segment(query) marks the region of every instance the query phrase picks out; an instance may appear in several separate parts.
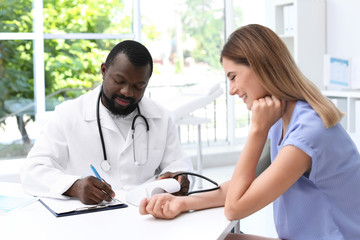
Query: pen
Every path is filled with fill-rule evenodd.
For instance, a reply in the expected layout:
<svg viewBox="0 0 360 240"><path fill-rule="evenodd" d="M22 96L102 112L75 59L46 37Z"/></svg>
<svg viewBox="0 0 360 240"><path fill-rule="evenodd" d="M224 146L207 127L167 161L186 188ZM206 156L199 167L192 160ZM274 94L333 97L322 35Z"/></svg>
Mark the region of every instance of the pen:
<svg viewBox="0 0 360 240"><path fill-rule="evenodd" d="M95 168L91 163L90 166L90 167L96 177L96 178L105 183L106 183L105 181L99 174ZM114 198L111 197L113 201L114 200L118 202L120 202L118 199Z"/></svg>
<svg viewBox="0 0 360 240"><path fill-rule="evenodd" d="M96 177L97 178L101 181L104 181L99 174L95 168L91 163L90 166L90 167Z"/></svg>

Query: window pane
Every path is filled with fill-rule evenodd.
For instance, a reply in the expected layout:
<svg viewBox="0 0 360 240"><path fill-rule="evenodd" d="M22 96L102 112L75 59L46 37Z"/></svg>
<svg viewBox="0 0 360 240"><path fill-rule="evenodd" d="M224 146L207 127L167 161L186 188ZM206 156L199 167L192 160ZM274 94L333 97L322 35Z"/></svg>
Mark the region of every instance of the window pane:
<svg viewBox="0 0 360 240"><path fill-rule="evenodd" d="M45 74L46 96L46 103L47 111L53 110L56 105L66 99L77 97L85 92L101 83L102 79L100 69L101 63L105 62L106 57L110 51L116 44L123 40L76 40L78 39L68 40L61 39L59 40L45 40Z"/></svg>
<svg viewBox="0 0 360 240"><path fill-rule="evenodd" d="M148 90L149 94L153 99L166 104L175 101L175 96L182 94L188 90L188 88L198 84L208 84L207 87L211 87L211 82L216 81L220 82L223 89L225 90L225 77L219 59L220 50L224 43L224 30L223 1L209 1L189 0L185 1L177 0L152 0L152 1L141 1L142 25L142 40L149 49L154 59L154 73L150 81ZM225 93L216 100L205 107L192 112L192 116L209 119L210 123L202 125L202 140L207 142L226 141L227 137L226 122L226 110L225 97ZM197 125L181 125L180 130L181 139L183 143L197 141ZM162 6L161 10L156 6Z"/></svg>
<svg viewBox="0 0 360 240"><path fill-rule="evenodd" d="M34 113L33 101L34 97L33 84L33 56L32 58L33 46L32 41L19 40L15 41L7 41L1 40L0 43L0 124L0 159L5 158L25 157L31 145L31 131L28 131L28 127L32 124Z"/></svg>
<svg viewBox="0 0 360 240"><path fill-rule="evenodd" d="M254 0L250 1L242 0L234 1L233 0L235 29L245 25L254 23L265 24L265 0ZM237 139L247 137L250 121L250 113L246 106L241 99L235 96L235 113L236 123L235 136Z"/></svg>
<svg viewBox="0 0 360 240"><path fill-rule="evenodd" d="M16 32L25 33L33 31L33 25L32 20L33 22L32 11L32 0L16 0L18 1L10 0L0 0L0 32Z"/></svg>
<svg viewBox="0 0 360 240"><path fill-rule="evenodd" d="M235 96L235 116L236 122L235 137L238 138L243 138L247 136L248 134L249 127L250 121L250 113L242 99L238 98L240 97Z"/></svg>
<svg viewBox="0 0 360 240"><path fill-rule="evenodd" d="M75 1L71 0L43 0L44 28L45 33L104 33L111 34L132 33L132 5L130 0L109 0L105 1L101 0L79 0Z"/></svg>

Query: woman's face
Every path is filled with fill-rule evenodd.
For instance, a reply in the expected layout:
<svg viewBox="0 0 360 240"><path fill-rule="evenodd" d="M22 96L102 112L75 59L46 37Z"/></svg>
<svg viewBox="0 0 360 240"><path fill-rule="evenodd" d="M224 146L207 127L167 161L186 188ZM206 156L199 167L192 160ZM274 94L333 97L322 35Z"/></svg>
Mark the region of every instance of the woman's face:
<svg viewBox="0 0 360 240"><path fill-rule="evenodd" d="M230 85L230 89L229 94L232 95L236 95L243 99L244 102L247 106L248 110L251 110L254 100L265 97L270 94L262 87L258 78L254 72L251 68L243 64L239 64L225 57L222 60L222 64L225 72L229 80Z"/></svg>

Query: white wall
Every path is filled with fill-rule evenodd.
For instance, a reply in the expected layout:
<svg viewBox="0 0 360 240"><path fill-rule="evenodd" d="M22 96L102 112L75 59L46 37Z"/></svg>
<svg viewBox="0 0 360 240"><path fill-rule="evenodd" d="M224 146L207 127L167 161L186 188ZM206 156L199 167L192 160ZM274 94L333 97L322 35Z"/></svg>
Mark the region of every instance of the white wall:
<svg viewBox="0 0 360 240"><path fill-rule="evenodd" d="M266 1L264 0L250 0L252 1L246 0L232 0L234 1L234 5L238 5L242 7L243 11L243 23L244 25L256 23L266 25Z"/></svg>
<svg viewBox="0 0 360 240"><path fill-rule="evenodd" d="M360 1L356 0L326 0L327 8L327 53L331 55L337 56L350 57L360 57L360 14Z"/></svg>

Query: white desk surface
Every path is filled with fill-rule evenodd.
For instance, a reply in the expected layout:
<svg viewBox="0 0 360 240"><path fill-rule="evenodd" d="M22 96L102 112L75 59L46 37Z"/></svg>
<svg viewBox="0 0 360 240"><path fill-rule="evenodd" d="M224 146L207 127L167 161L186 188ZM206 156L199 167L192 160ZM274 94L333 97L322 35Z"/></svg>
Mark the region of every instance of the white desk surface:
<svg viewBox="0 0 360 240"><path fill-rule="evenodd" d="M4 215L0 215L0 239L60 239L64 240L79 239L146 239L166 240L179 239L223 239L232 228L236 225L237 221L230 221L225 218L222 207L188 213L185 213L172 220L166 220L156 219L149 215L143 216L138 213L138 208L130 205L126 208L57 218L38 201L31 204L13 211ZM20 183L12 183L0 182L0 194L18 196L27 195L22 191Z"/></svg>

